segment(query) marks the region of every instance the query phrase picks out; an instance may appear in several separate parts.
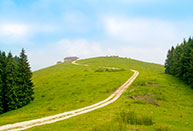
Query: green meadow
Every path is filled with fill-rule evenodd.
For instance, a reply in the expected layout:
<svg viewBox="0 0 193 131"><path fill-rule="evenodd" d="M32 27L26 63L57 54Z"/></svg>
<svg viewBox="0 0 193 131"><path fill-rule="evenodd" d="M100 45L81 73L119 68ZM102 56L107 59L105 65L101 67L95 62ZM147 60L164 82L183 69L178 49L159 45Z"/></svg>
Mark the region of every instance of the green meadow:
<svg viewBox="0 0 193 131"><path fill-rule="evenodd" d="M22 108L2 114L0 116L0 125L8 124L32 119L39 118L52 115L63 112L81 108L89 105L94 104L105 99L130 77L132 74L132 72L128 70L115 71L115 72L110 71L106 71L98 72L97 70L102 68L95 66L87 67L74 65L70 63L63 63L58 65L57 65L44 69L37 71L33 73L33 82L35 86L34 88L35 94L35 99L28 105Z"/></svg>
<svg viewBox="0 0 193 131"><path fill-rule="evenodd" d="M99 57L97 58L87 59L78 61L78 63L86 64L90 65L88 67L73 65L70 63L64 63L40 70L33 73L33 81L35 85L34 89L35 91L35 100L25 107L0 115L0 125L38 118L76 109L96 103L106 98L122 84L133 74L129 69L133 69L139 71L139 75L132 85L128 89L117 101L103 108L65 120L50 124L34 127L27 130L34 131L55 130L59 131L63 130L70 131L119 131L136 130L159 131L193 131L193 89L192 89L182 81L170 75L164 74L164 67L161 65L143 62L131 59L110 57ZM115 71L110 71L102 69L103 66L122 68L121 70Z"/></svg>

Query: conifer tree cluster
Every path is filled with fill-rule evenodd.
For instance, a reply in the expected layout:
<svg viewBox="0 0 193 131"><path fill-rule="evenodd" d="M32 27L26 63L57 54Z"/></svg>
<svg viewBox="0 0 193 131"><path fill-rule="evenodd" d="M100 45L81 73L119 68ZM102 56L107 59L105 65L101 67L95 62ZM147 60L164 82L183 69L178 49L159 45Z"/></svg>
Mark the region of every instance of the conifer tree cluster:
<svg viewBox="0 0 193 131"><path fill-rule="evenodd" d="M185 81L193 87L193 38L190 37L187 41L185 39L182 44L175 46L177 47L170 47L172 48L168 51L167 58L165 64L165 73L173 75Z"/></svg>
<svg viewBox="0 0 193 131"><path fill-rule="evenodd" d="M8 111L16 109L28 104L29 102L33 100L33 95L34 93L33 88L33 84L31 80L32 74L24 49L22 49L22 50L19 57L15 56L14 58L10 52L9 52L7 56L6 53L0 51L0 114Z"/></svg>

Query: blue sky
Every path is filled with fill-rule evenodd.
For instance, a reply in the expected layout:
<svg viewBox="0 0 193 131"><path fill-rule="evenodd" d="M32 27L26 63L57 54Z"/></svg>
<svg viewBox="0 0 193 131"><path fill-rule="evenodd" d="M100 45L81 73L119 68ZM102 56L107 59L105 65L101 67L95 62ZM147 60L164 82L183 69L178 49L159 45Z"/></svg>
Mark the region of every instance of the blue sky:
<svg viewBox="0 0 193 131"><path fill-rule="evenodd" d="M18 54L22 47L26 49L33 70L40 69L54 64L65 57L75 55L84 58L107 55L117 55L155 63L164 64L167 51L171 46L179 43L193 34L192 25L193 27L193 1L189 0L173 0L167 1L169 0L80 0L76 1L70 0L0 0L0 50L6 51L10 51L14 54Z"/></svg>

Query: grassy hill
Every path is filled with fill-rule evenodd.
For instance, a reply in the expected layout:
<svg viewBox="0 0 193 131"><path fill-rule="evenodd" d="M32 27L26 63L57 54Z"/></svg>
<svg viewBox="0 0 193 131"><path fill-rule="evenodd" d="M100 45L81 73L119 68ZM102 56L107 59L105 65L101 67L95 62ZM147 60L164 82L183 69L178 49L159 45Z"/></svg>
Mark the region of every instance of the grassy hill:
<svg viewBox="0 0 193 131"><path fill-rule="evenodd" d="M35 100L31 103L23 108L0 115L0 125L38 118L76 109L96 103L106 98L130 77L133 74L128 69L134 69L139 71L140 73L138 77L131 86L116 102L95 111L51 124L35 127L28 130L78 130L139 130L178 130L189 131L193 130L193 90L181 81L172 76L164 74L164 67L156 64L142 62L130 59L123 58L103 57L96 58L88 59L79 61L78 63L88 64L88 67L73 65L70 63L64 63L40 70L33 73L33 81L35 85ZM110 71L101 71L101 66L106 66L122 68L123 70L114 72Z"/></svg>

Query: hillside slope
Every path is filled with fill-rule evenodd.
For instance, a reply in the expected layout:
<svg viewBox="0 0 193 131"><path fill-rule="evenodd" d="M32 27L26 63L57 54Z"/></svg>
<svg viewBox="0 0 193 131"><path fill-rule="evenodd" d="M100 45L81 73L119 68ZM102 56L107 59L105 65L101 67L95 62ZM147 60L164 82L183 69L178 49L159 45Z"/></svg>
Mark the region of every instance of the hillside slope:
<svg viewBox="0 0 193 131"><path fill-rule="evenodd" d="M160 65L142 62L130 59L123 58L103 57L88 59L79 61L79 63L91 65L88 67L84 67L72 65L71 63L66 63L41 70L34 73L33 80L35 84L36 99L29 105L23 108L0 115L0 125L36 118L74 109L75 109L89 105L104 99L110 95L113 91L117 89L120 84L124 83L132 74L128 69L134 69L139 71L140 75L128 90L114 103L108 106L89 113L62 121L29 129L30 130L89 130L164 130L162 129L168 130L191 131L193 128L192 119L193 113L193 90L181 81L172 76L164 74L164 67ZM126 70L115 72L95 72L100 70L100 66L118 67ZM151 122L145 123L140 121L132 123L124 120L120 114L129 114L133 116L137 115L137 118L133 117L125 119L132 120L141 120L147 119Z"/></svg>
<svg viewBox="0 0 193 131"><path fill-rule="evenodd" d="M35 85L35 100L30 104L24 107L17 110L8 112L4 114L0 115L1 119L0 120L0 125L10 124L12 123L29 120L46 116L54 115L55 114L77 109L90 105L105 99L129 78L133 74L130 70L125 70L113 72L96 72L102 67L95 66L87 67L74 65L70 63L64 63L62 64L53 66L33 73L33 81Z"/></svg>
<svg viewBox="0 0 193 131"><path fill-rule="evenodd" d="M192 119L193 113L193 90L181 81L172 76L164 74L164 67L160 65L149 63L142 62L130 59L121 58L103 57L99 57L101 58L96 58L79 61L79 63L91 65L104 66L109 66L122 68L127 69L133 69L137 70L141 73L130 88L124 94L119 100L112 104L108 106L98 110L89 113L84 115L79 116L63 121L30 129L28 130L76 130L96 130L100 131L107 130L116 130L114 131L125 130L162 130L191 131L193 128ZM148 119L152 118L154 124L135 124L120 122L120 112L130 113L133 112L138 116L143 116Z"/></svg>

